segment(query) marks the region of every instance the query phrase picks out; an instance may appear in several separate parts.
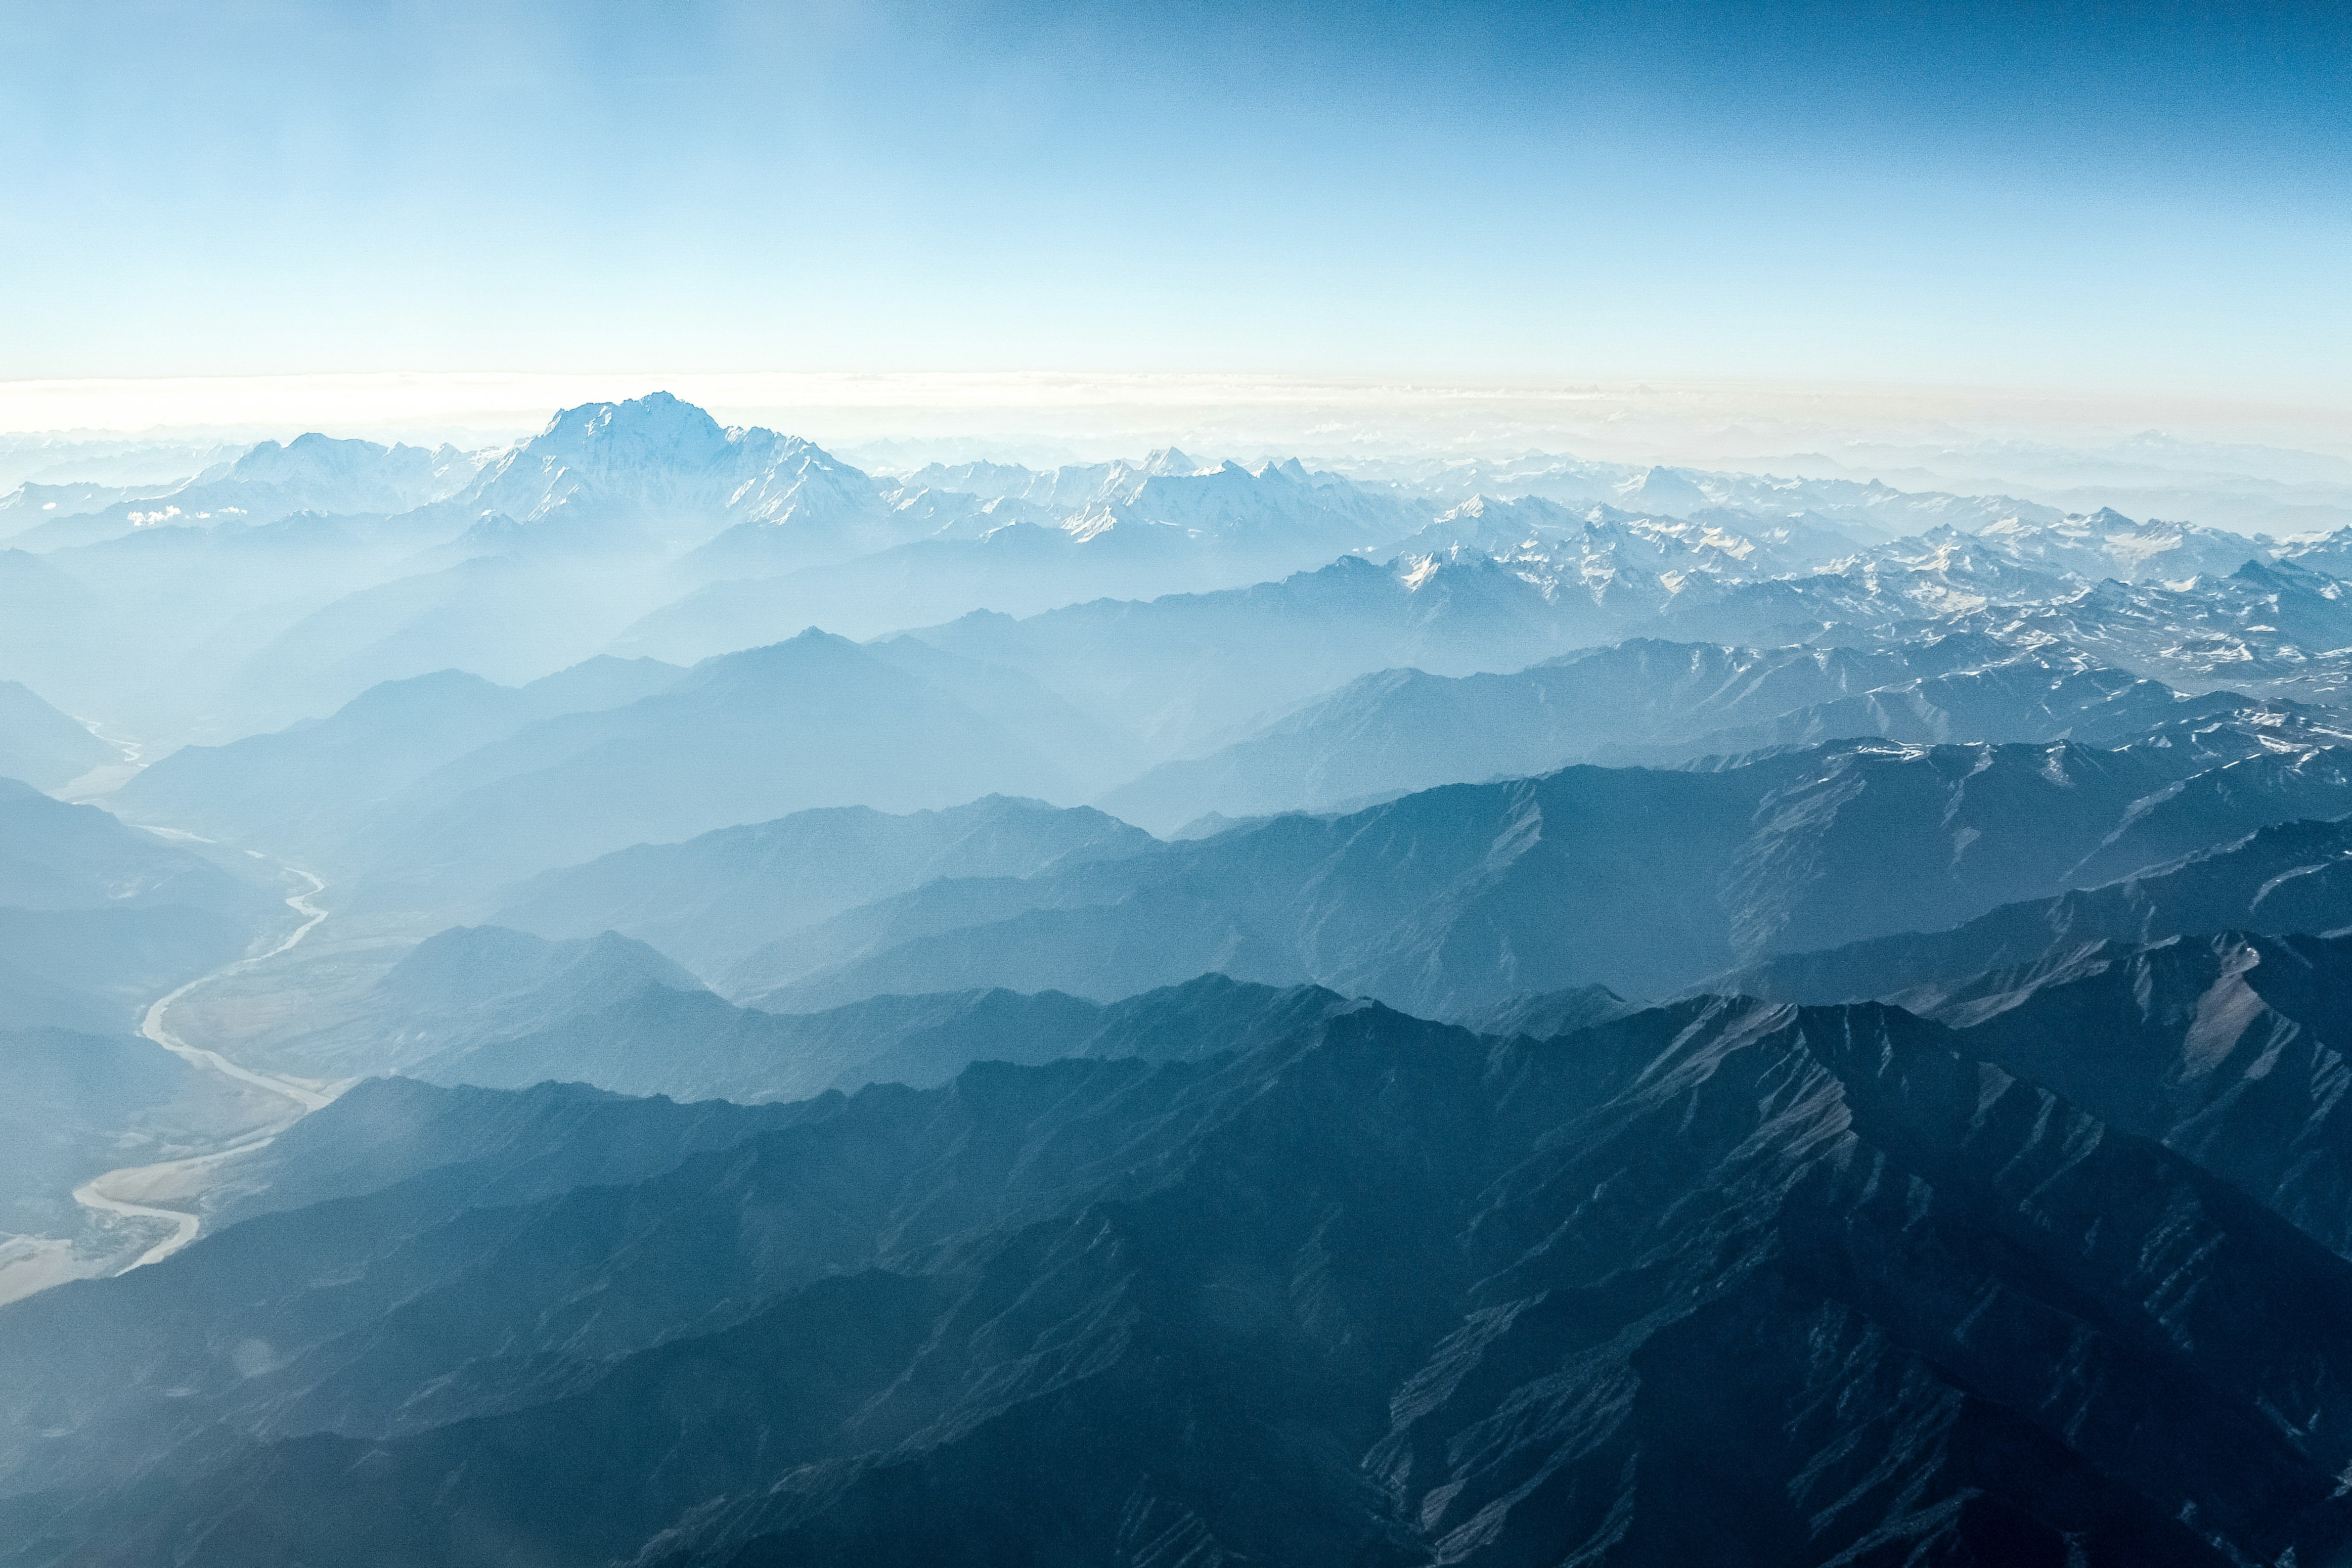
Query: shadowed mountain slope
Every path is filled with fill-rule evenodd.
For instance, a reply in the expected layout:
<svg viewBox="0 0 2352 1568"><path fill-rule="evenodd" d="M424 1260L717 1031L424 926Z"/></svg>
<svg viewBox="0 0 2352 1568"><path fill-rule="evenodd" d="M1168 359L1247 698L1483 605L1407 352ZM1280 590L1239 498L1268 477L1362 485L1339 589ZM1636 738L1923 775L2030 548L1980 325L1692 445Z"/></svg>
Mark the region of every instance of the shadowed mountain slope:
<svg viewBox="0 0 2352 1568"><path fill-rule="evenodd" d="M424 1172L385 1189L236 1225L153 1268L0 1311L9 1563L274 1568L297 1563L507 1564L518 1542L562 1561L714 1563L1215 1561L1781 1565L1906 1562L2138 1565L2330 1560L2347 1542L2352 1266L2197 1166L1967 1052L1968 1039L1893 1009L1694 1001L1538 1044L1355 1010L1253 1051L1191 1062L975 1067L939 1091L883 1090L743 1113L779 1121L696 1155L646 1177L519 1201L531 1161ZM98 1407L59 1408L62 1370L96 1353L126 1370ZM508 1097L447 1091L451 1114L479 1120Z"/></svg>
<svg viewBox="0 0 2352 1568"><path fill-rule="evenodd" d="M444 1047L410 1068L415 1076L432 1082L518 1089L549 1080L576 1080L617 1092L751 1103L800 1099L884 1082L929 1089L980 1061L1035 1064L1073 1057L1175 1060L1258 1044L1356 1005L1319 987L1278 989L1210 976L1106 1006L1052 991L1031 997L1003 990L917 997L880 997L815 1014L776 1015L733 1007L710 993L643 984L624 997L590 1009L567 1002L546 1025L521 1032L494 1032Z"/></svg>
<svg viewBox="0 0 2352 1568"><path fill-rule="evenodd" d="M2079 740L2119 746L2166 722L2193 715L2206 725L2270 716L2273 705L2181 697L2158 684L2062 657L2025 654L1983 637L1953 635L1874 652L1834 646L1748 650L1640 639L1563 656L1514 674L1444 677L1396 669L1360 678L1205 758L1164 763L1101 799L1105 809L1161 831L1213 812L1237 818L1290 810L1328 810L1439 784L1541 773L1575 760L1660 762L1871 736L1912 744ZM2338 725L2325 738L2352 740L2352 728Z"/></svg>
<svg viewBox="0 0 2352 1568"><path fill-rule="evenodd" d="M1069 1056L1176 1058L1260 1041L1355 1004L1314 986L1281 990L1211 975L1109 1005L1054 992L1030 996L1000 989L940 995L879 997L818 1013L781 1015L737 1007L714 995L651 948L614 934L554 942L497 927L451 928L417 946L335 1023L278 1043L278 1060L291 1070L331 1078L394 1071L438 1082L518 1089L546 1081L577 1082L624 1093L754 1103L798 1099L886 1081L929 1088L980 1060L1037 1063Z"/></svg>
<svg viewBox="0 0 2352 1568"><path fill-rule="evenodd" d="M2352 927L2352 823L2298 821L2281 822L2102 886L2005 905L1948 930L1903 933L1822 951L1792 954L1728 971L1706 982L1714 988L1788 1000L1819 1002L1906 996L1920 1006L1935 1007L1942 986L1971 980L1983 972L2025 966L2104 944L2134 945L2169 937L2240 930L2270 934L2327 932Z"/></svg>
<svg viewBox="0 0 2352 1568"><path fill-rule="evenodd" d="M1517 995L1598 983L1629 996L1670 995L1741 960L1956 924L2021 898L2043 897L2170 859L2187 829L2219 842L2330 795L2352 810L2352 783L2328 783L2345 753L2257 754L2217 769L2186 743L2104 750L2074 745L1913 747L1853 741L1694 771L1573 767L1538 779L1432 789L1340 817L1283 816L1128 858L1015 880L943 882L855 910L754 953L725 978L730 996L777 1010L807 1010L875 995L1005 987L1111 998L1213 969L1267 984L1315 983L1441 1016L1471 1016ZM2194 794L2182 785L2236 769L2247 787ZM2202 817L2169 809L2181 800L2206 802ZM2258 786L2282 778L2303 781L2293 791Z"/></svg>
<svg viewBox="0 0 2352 1568"><path fill-rule="evenodd" d="M1965 1028L1966 1049L2049 1085L2120 1129L2159 1141L2270 1207L2338 1254L2352 1254L2352 1114L2343 1103L2343 1087L2352 1073L2352 937L2222 934L2137 946L2110 942L1981 976L1944 994L1937 1006L1944 1019Z"/></svg>

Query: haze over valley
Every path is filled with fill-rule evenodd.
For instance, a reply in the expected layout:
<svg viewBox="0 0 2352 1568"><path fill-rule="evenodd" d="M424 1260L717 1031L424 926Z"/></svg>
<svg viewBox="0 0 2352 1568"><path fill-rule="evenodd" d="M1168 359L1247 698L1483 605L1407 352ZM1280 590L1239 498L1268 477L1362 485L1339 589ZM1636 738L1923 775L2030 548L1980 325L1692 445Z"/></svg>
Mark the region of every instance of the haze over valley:
<svg viewBox="0 0 2352 1568"><path fill-rule="evenodd" d="M2352 1561L2352 27L2316 8L1461 4L1417 7L753 4L0 5L0 1568L2346 1568Z"/></svg>
<svg viewBox="0 0 2352 1568"><path fill-rule="evenodd" d="M1744 1515L1772 1562L1826 1562L1870 1542L2090 1542L2102 1561L2260 1561L2343 1539L2326 1392L2347 1269L2333 1092L2352 913L2352 525L2282 535L1891 485L1582 461L1244 463L1175 448L1041 470L1004 459L877 469L656 392L566 409L508 446L432 450L312 433L250 446L171 482L25 482L6 497L8 1060L5 1563L509 1563L521 1540L568 1562L929 1561L951 1540L1028 1553L1044 1516L1085 1562L1152 1534L1291 1560L1484 1561L1686 1530L1675 1446L1748 1421L1742 1484L1785 1490L1875 1448L1836 1511ZM2045 1321L2117 1369L2060 1398ZM550 1464L609 1470L585 1510ZM1475 1434L1535 1406L1550 1413L1497 1447ZM1236 1204L1259 1217L1244 1236L1201 1221ZM1698 1416L1682 1382L1734 1379Z"/></svg>

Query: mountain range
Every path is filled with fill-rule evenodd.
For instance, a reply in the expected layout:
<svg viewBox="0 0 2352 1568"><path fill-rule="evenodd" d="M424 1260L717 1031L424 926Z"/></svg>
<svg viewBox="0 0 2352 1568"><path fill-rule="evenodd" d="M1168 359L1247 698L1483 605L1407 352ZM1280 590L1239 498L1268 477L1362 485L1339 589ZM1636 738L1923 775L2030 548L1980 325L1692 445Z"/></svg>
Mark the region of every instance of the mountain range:
<svg viewBox="0 0 2352 1568"><path fill-rule="evenodd" d="M1446 677L1407 667L1360 677L1202 758L1163 763L1101 800L1106 809L1162 831L1210 814L1234 819L1291 810L1330 810L1436 785L1546 772L1571 760L1674 762L1868 736L1922 745L2072 739L2116 746L2168 725L2241 725L2307 744L2341 744L2352 736L2330 713L2218 695L2192 701L2161 685L2045 648L2023 651L1978 633L1951 633L1867 650L1830 645L1748 650L1637 639L1561 656L1511 674Z"/></svg>
<svg viewBox="0 0 2352 1568"><path fill-rule="evenodd" d="M1139 727L1184 749L1358 675L1404 664L1448 674L1517 669L1547 655L1637 635L1748 644L1908 638L1927 630L1983 630L2015 640L2056 637L2103 663L2187 689L2324 700L2344 673L2318 657L2352 643L2312 573L2336 559L2320 543L2251 539L2194 526L1906 493L1847 481L1772 480L1649 468L1561 489L1558 462L1434 471L1412 482L1311 470L1294 460L1207 464L1177 452L1045 474L982 463L870 476L795 436L722 426L691 404L660 394L561 411L541 432L501 452L469 455L304 437L255 447L190 485L36 524L15 542L75 578L90 598L62 635L26 636L0 667L49 697L143 733L216 741L328 713L373 685L454 666L516 685L604 652L685 663L782 639L813 623L859 638L950 622L972 611L1049 620L1019 638L1086 637L1063 607L1108 595L1138 626L1190 621L1300 665L1297 680L1244 679L1211 727L1171 731L1147 674ZM1392 564L1391 606L1348 608L1314 570L1335 560ZM1350 624L1327 653L1279 622L1328 606ZM1289 592L1251 588L1243 609L1207 597L1307 572ZM1066 657L1041 645L1024 650L1033 674ZM2208 629L2189 641L2158 634L2150 622ZM2249 561L2292 585L2231 577ZM1194 602L1140 609L1174 592Z"/></svg>
<svg viewBox="0 0 2352 1568"><path fill-rule="evenodd" d="M1076 799L1133 769L1124 738L1014 673L911 643L865 648L813 630L783 643L709 660L685 672L650 660L597 659L516 689L453 671L374 687L326 720L218 747L184 747L137 776L112 801L134 818L181 822L310 861L332 881L363 878L381 901L422 897L432 907L488 895L508 882L641 842L678 840L807 808L866 804L895 812L948 806L996 791Z"/></svg>
<svg viewBox="0 0 2352 1568"><path fill-rule="evenodd" d="M578 1082L621 1093L748 1103L804 1099L882 1082L932 1088L980 1061L1040 1063L1075 1057L1184 1060L1265 1041L1354 1005L1322 988L1248 986L1215 974L1108 1005L1054 992L1028 996L1002 989L926 996L882 997L817 1013L782 1015L730 1006L646 946L613 935L551 943L494 926L448 929L417 946L381 980L345 1025L281 1044L276 1061L327 1078L367 1062L433 1082L520 1090L544 1082Z"/></svg>
<svg viewBox="0 0 2352 1568"><path fill-rule="evenodd" d="M611 930L648 943L698 974L716 976L778 936L936 880L1032 876L1053 867L1141 853L1157 846L1150 835L1090 808L1060 809L1030 800L992 796L963 806L894 816L865 807L822 808L771 821L714 831L678 844L641 844L578 865L544 873L509 890L492 922L553 938L589 937Z"/></svg>
<svg viewBox="0 0 2352 1568"><path fill-rule="evenodd" d="M0 777L20 779L42 789L55 789L120 758L120 751L64 714L57 710L18 682L0 682Z"/></svg>
<svg viewBox="0 0 2352 1568"><path fill-rule="evenodd" d="M94 807L63 804L19 781L0 779L0 1071L7 1087L0 1098L0 1301L18 1294L18 1270L43 1280L54 1277L39 1246L26 1253L14 1237L58 1238L79 1226L72 1189L138 1151L185 1145L190 1136L248 1125L252 1118L235 1084L223 1084L133 1033L139 1016L154 998L239 956L285 914L268 879L223 858L131 828Z"/></svg>
<svg viewBox="0 0 2352 1568"><path fill-rule="evenodd" d="M919 438L835 448L655 395L564 409L507 445L180 441L0 440L0 1568L759 1568L767 1564L1685 1568L2305 1568L2352 1561L2352 1133L2340 1114L2352 980L2352 534L2240 535L2217 522L2288 515L2336 528L2352 465L2147 435L2093 451L1919 436L1753 458L1754 473L1337 433L1324 453L1233 449L1215 430L1108 462L1108 444ZM1788 421L1706 437L1742 453L1814 439Z"/></svg>
<svg viewBox="0 0 2352 1568"><path fill-rule="evenodd" d="M686 672L653 662L597 659L519 688L505 687L455 669L375 685L326 718L217 747L184 747L140 771L109 799L110 807L126 817L171 822L232 841L273 843L289 855L318 853L347 834L351 823L432 770L539 720L574 711L614 706L666 689Z"/></svg>
<svg viewBox="0 0 2352 1568"><path fill-rule="evenodd" d="M1538 779L1437 788L1341 816L1283 815L1135 856L1013 879L945 881L847 912L752 954L722 979L729 994L759 1006L800 1011L878 994L1003 987L1111 998L1213 969L1272 985L1313 982L1437 1017L1459 1016L1521 994L1596 982L1634 998L1668 995L1738 961L1954 924L2007 903L2110 881L2270 822L2352 809L2341 750L2281 753L2224 730L2215 751L2161 742L2106 750L2075 744L1933 746L1843 741L1696 770L1570 767Z"/></svg>
<svg viewBox="0 0 2352 1568"><path fill-rule="evenodd" d="M224 528L259 527L297 513L385 515L406 512L457 492L473 479L478 462L450 446L434 450L332 438L312 432L284 444L264 440L227 464L205 470L181 486L144 488L121 497L36 496L32 486L0 502L23 516L43 517L10 536L16 548L41 550L92 543L144 528L214 524Z"/></svg>
<svg viewBox="0 0 2352 1568"><path fill-rule="evenodd" d="M1906 933L1762 961L1709 978L1709 986L1780 999L1817 1001L1898 997L1925 1011L1939 1007L1946 986L1982 973L2071 959L2085 948L2237 931L2266 934L2326 933L2352 927L2352 826L2342 821L2288 820L2146 869L2101 886L2004 905L1949 929Z"/></svg>
<svg viewBox="0 0 2352 1568"><path fill-rule="evenodd" d="M949 1085L715 1112L547 1086L512 1093L371 1085L313 1118L278 1167L286 1187L334 1190L326 1138L390 1180L247 1219L121 1281L65 1287L0 1312L0 1452L41 1490L7 1498L11 1563L499 1563L518 1539L584 1561L715 1563L1133 1560L1152 1552L1370 1563L1564 1561L1582 1550L1663 1563L1736 1540L1745 1562L1809 1563L1882 1558L2199 1564L2325 1557L2346 1539L2341 1397L2321 1370L2343 1357L2352 1264L2214 1167L1997 1065L1958 1032L1889 1009L1698 1000L1547 1041L1498 1040L1358 1008L1247 1051L1198 1060L971 1067ZM383 1126L447 1164L383 1169ZM2150 1026L2147 1056L2183 1048L2177 1009ZM75 1368L121 1368L94 1401Z"/></svg>
<svg viewBox="0 0 2352 1568"><path fill-rule="evenodd" d="M448 897L462 890L489 891L516 879L640 842L683 840L719 827L765 821L800 809L863 803L891 812L941 807L995 792L1071 799L1082 790L1060 758L1085 753L1040 745L1086 723L1049 708L1035 716L1047 730L1004 723L942 683L835 637L813 631L783 643L703 662L662 692L617 707L544 718L435 768L401 791L351 842L350 856L369 868L379 897Z"/></svg>

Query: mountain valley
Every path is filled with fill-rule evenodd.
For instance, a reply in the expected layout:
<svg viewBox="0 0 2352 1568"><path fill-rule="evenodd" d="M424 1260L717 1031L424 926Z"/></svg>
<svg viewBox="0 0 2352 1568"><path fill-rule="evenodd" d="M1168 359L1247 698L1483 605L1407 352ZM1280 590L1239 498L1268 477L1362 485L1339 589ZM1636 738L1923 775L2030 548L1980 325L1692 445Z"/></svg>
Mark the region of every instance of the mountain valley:
<svg viewBox="0 0 2352 1568"><path fill-rule="evenodd" d="M763 1564L1483 1564L2312 1568L2352 1553L2352 1134L2339 1114L2352 1008L2352 568L2344 536L2128 517L2031 451L1911 453L1923 474L2010 468L2002 490L1565 455L1152 444L1145 456L975 457L948 444L819 444L656 394L572 407L502 446L296 437L240 445L40 459L0 506L0 1568L755 1568ZM2285 487L2225 486L2147 443L2109 455L2132 486L2284 516Z"/></svg>

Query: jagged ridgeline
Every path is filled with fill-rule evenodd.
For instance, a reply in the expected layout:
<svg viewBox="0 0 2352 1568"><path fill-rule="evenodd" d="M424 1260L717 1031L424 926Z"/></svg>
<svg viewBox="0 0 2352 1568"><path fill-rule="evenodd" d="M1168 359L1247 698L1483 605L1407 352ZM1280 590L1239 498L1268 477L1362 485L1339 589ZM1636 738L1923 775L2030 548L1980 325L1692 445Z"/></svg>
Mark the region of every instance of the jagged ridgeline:
<svg viewBox="0 0 2352 1568"><path fill-rule="evenodd" d="M2340 1127L2143 1113L2146 1092L2209 1052L2193 1014L2244 992L2262 1032L2309 1037L2276 1068L2227 1052L2213 1102L2276 1076L2284 1101L2343 1071L2313 978L2352 954L2308 944L2167 948L2129 956L2179 1000L2085 1063L2077 1100L2035 1082L2031 1007L2074 1024L2087 1000L2053 985L1994 1023L1952 1030L1892 1008L1696 1000L1543 1040L1483 1036L1325 994L1143 998L1102 1052L1041 1066L977 1063L943 1084L748 1107L621 1098L571 1085L488 1092L373 1079L280 1138L240 1222L164 1265L20 1302L0 1387L19 1475L14 1560L188 1563L497 1562L520 1539L571 1562L1132 1561L1161 1542L1278 1562L1543 1561L1602 1544L1626 1561L1671 1563L1731 1542L1752 1562L1950 1560L2221 1563L2341 1542L2352 1416L2329 1369L2352 1352L2352 1278L2330 1171L2278 1180L2257 1141L2292 1130L2333 1169L2347 1154Z"/></svg>
<svg viewBox="0 0 2352 1568"><path fill-rule="evenodd" d="M755 1568L768 1564L1591 1568L2313 1568L2352 1559L2352 482L2305 454L2291 493L2232 468L2246 454L2137 437L2098 461L2232 528L2023 497L1577 459L1178 448L1041 467L910 442L835 451L656 395L567 410L512 445L468 451L328 438L166 447L0 501L0 1568Z"/></svg>

